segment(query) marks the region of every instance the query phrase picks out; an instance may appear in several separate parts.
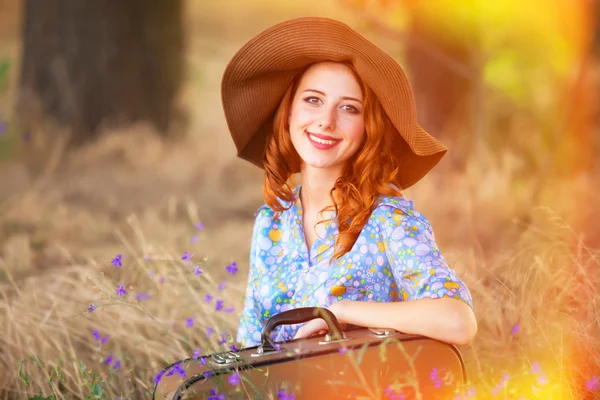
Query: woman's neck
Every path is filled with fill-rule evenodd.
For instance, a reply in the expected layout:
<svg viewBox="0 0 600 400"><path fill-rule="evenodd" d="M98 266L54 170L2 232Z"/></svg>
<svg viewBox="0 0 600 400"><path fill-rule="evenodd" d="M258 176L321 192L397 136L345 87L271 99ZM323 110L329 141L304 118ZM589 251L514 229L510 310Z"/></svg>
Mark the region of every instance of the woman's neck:
<svg viewBox="0 0 600 400"><path fill-rule="evenodd" d="M329 169L323 169L308 167L303 165L301 173L301 199L303 210L312 213L316 213L329 206L333 205L330 194L341 171L336 171Z"/></svg>

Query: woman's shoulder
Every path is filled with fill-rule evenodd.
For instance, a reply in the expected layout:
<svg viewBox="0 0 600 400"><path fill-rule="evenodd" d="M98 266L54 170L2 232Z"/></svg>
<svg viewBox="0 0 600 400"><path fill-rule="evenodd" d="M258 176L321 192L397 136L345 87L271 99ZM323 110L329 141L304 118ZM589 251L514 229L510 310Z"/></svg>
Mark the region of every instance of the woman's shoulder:
<svg viewBox="0 0 600 400"><path fill-rule="evenodd" d="M382 221L399 216L413 220L417 220L429 226L429 223L425 216L415 208L413 201L401 196L379 195L376 201L372 216L376 221Z"/></svg>

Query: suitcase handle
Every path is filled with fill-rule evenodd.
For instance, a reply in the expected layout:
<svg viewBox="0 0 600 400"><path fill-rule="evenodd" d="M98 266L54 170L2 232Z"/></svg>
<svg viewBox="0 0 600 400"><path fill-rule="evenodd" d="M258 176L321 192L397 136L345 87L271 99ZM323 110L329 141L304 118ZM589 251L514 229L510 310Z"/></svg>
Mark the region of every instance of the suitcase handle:
<svg viewBox="0 0 600 400"><path fill-rule="evenodd" d="M329 331L333 340L342 339L342 330L338 320L332 312L326 308L318 307L303 307L301 308L291 309L274 315L267 321L262 331L261 339L262 345L262 352L269 352L276 351L274 342L271 338L271 332L277 327L281 325L286 325L303 323L315 319L321 318L327 323Z"/></svg>

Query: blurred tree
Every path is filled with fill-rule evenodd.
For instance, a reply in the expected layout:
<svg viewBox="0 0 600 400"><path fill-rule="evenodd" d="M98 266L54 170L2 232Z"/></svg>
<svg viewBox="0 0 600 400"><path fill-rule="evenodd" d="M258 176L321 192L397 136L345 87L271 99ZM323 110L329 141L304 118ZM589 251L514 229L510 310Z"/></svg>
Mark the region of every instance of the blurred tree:
<svg viewBox="0 0 600 400"><path fill-rule="evenodd" d="M24 0L23 51L19 91L16 107L23 130L32 129L32 125L49 117L59 125L68 129L75 143L95 137L101 125L117 127L141 120L151 121L163 135L169 130L175 110L174 101L182 79L183 59L182 0L100 0L88 1L66 0Z"/></svg>

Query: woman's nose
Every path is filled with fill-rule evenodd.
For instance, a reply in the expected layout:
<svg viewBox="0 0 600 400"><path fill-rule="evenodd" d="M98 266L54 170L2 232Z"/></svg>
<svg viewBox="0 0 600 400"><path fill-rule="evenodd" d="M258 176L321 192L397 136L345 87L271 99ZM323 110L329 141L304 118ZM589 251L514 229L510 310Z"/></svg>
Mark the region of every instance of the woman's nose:
<svg viewBox="0 0 600 400"><path fill-rule="evenodd" d="M321 129L326 130L333 130L335 127L335 111L334 109L324 108L323 111L319 117L318 123L318 127Z"/></svg>

